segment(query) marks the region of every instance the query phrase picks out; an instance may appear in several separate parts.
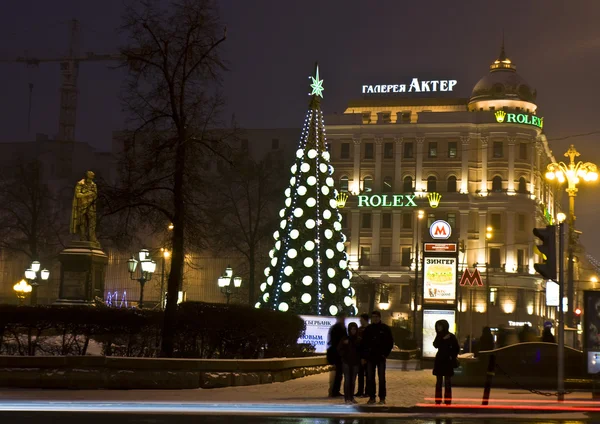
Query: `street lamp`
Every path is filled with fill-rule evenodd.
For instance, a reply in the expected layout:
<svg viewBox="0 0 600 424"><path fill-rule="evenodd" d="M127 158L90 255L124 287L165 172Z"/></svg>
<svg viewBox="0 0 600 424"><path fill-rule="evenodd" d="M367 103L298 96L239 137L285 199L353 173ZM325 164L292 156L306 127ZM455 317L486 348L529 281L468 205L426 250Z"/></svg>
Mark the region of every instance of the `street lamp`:
<svg viewBox="0 0 600 424"><path fill-rule="evenodd" d="M420 224L424 216L424 210L418 210L417 214L417 218L415 240L415 271L413 292L414 294L413 298L414 306L412 310L413 332L413 338L417 341L417 326L418 292L419 263L419 244L420 228Z"/></svg>
<svg viewBox="0 0 600 424"><path fill-rule="evenodd" d="M486 229L486 271L485 269L486 275L486 326L490 326L490 299L491 291L489 275L490 262L489 247L488 243L492 239L493 235L493 227L489 226Z"/></svg>
<svg viewBox="0 0 600 424"><path fill-rule="evenodd" d="M573 144L564 155L570 161L568 165L563 162L549 164L545 175L548 180L557 180L560 185L567 180L567 186L566 191L569 195L568 240L567 290L567 300L569 309L567 312L567 325L573 326L573 316L572 312L574 303L573 301L574 293L574 270L573 266L575 243L575 197L578 191L577 186L581 178L587 182L597 181L598 177L598 170L596 165L590 162L575 162L575 158L581 155L575 148Z"/></svg>
<svg viewBox="0 0 600 424"><path fill-rule="evenodd" d="M25 278L29 281L32 288L30 301L31 305L37 305L37 292L39 285L39 280L46 281L49 279L50 272L46 269L40 270L41 266L40 261L33 261L29 269L25 269Z"/></svg>
<svg viewBox="0 0 600 424"><path fill-rule="evenodd" d="M13 286L13 290L14 290L19 300L20 305L22 305L27 295L32 292L32 286L28 284L26 280L23 279L18 283Z"/></svg>
<svg viewBox="0 0 600 424"><path fill-rule="evenodd" d="M130 274L130 279L139 281L140 287L140 296L138 305L140 309L143 308L144 287L146 282L150 281L156 268L156 262L151 259L148 249L141 249L138 254L140 268L137 268L138 262L133 256L127 261L128 265L128 270ZM139 269L139 277L135 277L136 268Z"/></svg>
<svg viewBox="0 0 600 424"><path fill-rule="evenodd" d="M559 224L559 246L558 250L559 254L558 261L559 262L557 280L558 278L559 292L558 319L559 323L558 328L558 350L557 359L558 363L557 372L557 383L558 401L564 401L564 329L565 325L564 316L564 304L563 300L564 294L564 223L566 219L566 215L561 212L557 214L557 220Z"/></svg>
<svg viewBox="0 0 600 424"><path fill-rule="evenodd" d="M240 289L242 282L242 278L238 276L233 277L233 272L232 267L228 266L225 271L224 275L220 276L217 281L222 293L226 296L227 300L226 303L229 304L231 294L233 293L231 284L233 280L233 288Z"/></svg>
<svg viewBox="0 0 600 424"><path fill-rule="evenodd" d="M165 273L166 259L168 259L169 258L171 254L169 250L164 248L161 248L162 254L161 275L160 297L160 308L163 309L164 307L164 289Z"/></svg>

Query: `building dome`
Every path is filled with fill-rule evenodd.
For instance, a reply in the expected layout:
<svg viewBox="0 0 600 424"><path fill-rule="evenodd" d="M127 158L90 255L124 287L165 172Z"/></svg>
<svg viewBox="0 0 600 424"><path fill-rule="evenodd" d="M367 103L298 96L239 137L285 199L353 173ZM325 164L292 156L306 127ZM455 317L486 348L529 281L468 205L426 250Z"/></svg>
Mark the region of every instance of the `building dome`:
<svg viewBox="0 0 600 424"><path fill-rule="evenodd" d="M506 108L513 109L518 108L534 112L537 107L535 103L537 93L516 71L516 66L506 56L504 49L503 44L499 56L490 67L489 74L480 79L473 89L469 103L469 110L478 110L499 109Z"/></svg>

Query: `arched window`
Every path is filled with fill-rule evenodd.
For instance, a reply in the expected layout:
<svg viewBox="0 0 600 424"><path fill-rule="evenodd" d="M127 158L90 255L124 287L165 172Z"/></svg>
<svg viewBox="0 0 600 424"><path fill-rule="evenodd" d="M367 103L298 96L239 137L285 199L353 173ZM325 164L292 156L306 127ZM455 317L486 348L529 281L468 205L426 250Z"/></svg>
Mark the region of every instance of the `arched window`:
<svg viewBox="0 0 600 424"><path fill-rule="evenodd" d="M437 188L437 180L435 176L429 176L427 179L427 192L436 192Z"/></svg>
<svg viewBox="0 0 600 424"><path fill-rule="evenodd" d="M406 176L403 181L403 192L407 193L408 192L412 192L413 190L413 180L411 176Z"/></svg>
<svg viewBox="0 0 600 424"><path fill-rule="evenodd" d="M527 193L527 183L524 177L522 177L519 179L518 192L521 193Z"/></svg>
<svg viewBox="0 0 600 424"><path fill-rule="evenodd" d="M348 176L342 176L340 179L340 191L344 191L347 192L349 188L349 181Z"/></svg>
<svg viewBox="0 0 600 424"><path fill-rule="evenodd" d="M384 176L383 182L382 191L388 193L393 191L392 178L393 177L387 176L385 178Z"/></svg>
<svg viewBox="0 0 600 424"><path fill-rule="evenodd" d="M363 192L371 192L373 188L373 178L369 176L365 176L363 180Z"/></svg>
<svg viewBox="0 0 600 424"><path fill-rule="evenodd" d="M458 192L457 191L457 180L456 176L449 176L447 182L447 192L452 193Z"/></svg>
<svg viewBox="0 0 600 424"><path fill-rule="evenodd" d="M494 176L492 180L492 192L501 192L503 191L502 186L502 179L501 177L497 175L498 176Z"/></svg>

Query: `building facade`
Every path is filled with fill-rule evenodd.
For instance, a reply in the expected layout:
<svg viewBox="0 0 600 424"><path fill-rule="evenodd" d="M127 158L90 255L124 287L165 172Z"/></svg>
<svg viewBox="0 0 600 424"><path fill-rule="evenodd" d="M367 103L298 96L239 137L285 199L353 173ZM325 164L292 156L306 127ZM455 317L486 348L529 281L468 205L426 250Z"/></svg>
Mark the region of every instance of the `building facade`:
<svg viewBox="0 0 600 424"><path fill-rule="evenodd" d="M419 284L421 279L415 271L416 252L429 237L429 226L436 220L443 219L452 225L451 240L459 244L459 277L465 268L481 270L484 286L459 286L457 328L462 338L470 334L478 337L486 323L493 327L517 327L527 323L540 330L544 321L554 319L554 308L546 308L545 283L534 270L533 264L538 261L532 229L549 224L557 212L555 190L543 179L547 164L554 161L535 102L536 92L520 77L502 49L501 55L490 67L490 72L477 83L469 99L409 97L409 93L381 95L350 102L343 114L325 117L338 190L349 195L342 210L345 231L349 237L347 250L355 270L355 285L362 311L379 304L388 308L385 318L397 325L410 327L414 308L415 277ZM424 211L422 221L418 217L418 210ZM486 302L486 290L491 300Z"/></svg>

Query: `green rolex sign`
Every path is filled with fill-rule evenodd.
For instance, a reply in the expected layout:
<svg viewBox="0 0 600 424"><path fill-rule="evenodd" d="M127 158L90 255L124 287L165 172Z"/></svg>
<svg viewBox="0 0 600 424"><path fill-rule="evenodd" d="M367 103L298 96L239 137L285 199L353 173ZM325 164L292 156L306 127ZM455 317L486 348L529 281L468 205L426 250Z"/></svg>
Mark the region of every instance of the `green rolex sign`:
<svg viewBox="0 0 600 424"><path fill-rule="evenodd" d="M495 112L495 118L498 123L515 123L519 124L532 125L543 129L543 118L533 115L522 113L508 113L504 111L500 110Z"/></svg>

